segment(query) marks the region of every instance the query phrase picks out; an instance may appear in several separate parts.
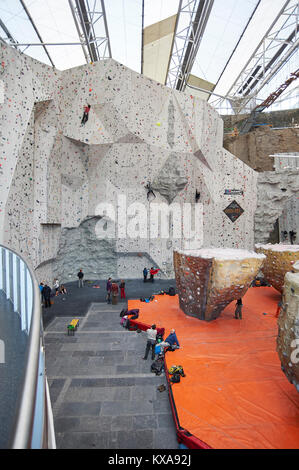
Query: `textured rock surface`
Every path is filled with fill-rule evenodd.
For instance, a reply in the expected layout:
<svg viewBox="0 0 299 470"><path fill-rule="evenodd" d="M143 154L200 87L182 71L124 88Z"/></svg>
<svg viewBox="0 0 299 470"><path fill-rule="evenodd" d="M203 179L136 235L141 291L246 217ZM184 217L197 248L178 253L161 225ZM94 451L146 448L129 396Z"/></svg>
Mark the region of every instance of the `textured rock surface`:
<svg viewBox="0 0 299 470"><path fill-rule="evenodd" d="M153 189L158 191L167 201L170 205L176 197L184 188L188 182L187 178L180 168L179 161L179 156L175 154L171 154L160 171L152 186Z"/></svg>
<svg viewBox="0 0 299 470"><path fill-rule="evenodd" d="M278 320L277 350L281 363L283 371L290 382L293 383L299 393L299 263L297 262L298 269L296 273L286 273L282 299L283 301Z"/></svg>
<svg viewBox="0 0 299 470"><path fill-rule="evenodd" d="M299 128L272 129L264 126L251 131L247 134L234 137L225 137L224 142L224 146L227 150L236 155L243 161L257 171L261 172L273 170L274 158L268 156L272 154L292 152L298 151Z"/></svg>
<svg viewBox="0 0 299 470"><path fill-rule="evenodd" d="M82 268L86 279L103 279L109 272L111 277L117 276L117 255L115 251L115 241L107 239L100 240L96 238L95 226L99 218L94 217L83 221L77 228L63 228L61 232L59 245L55 259L50 261L53 271L61 282L68 282L77 278L78 271ZM50 281L52 279L44 279Z"/></svg>
<svg viewBox="0 0 299 470"><path fill-rule="evenodd" d="M174 248L183 249L189 246L183 233L181 237L163 236L159 228L157 236L151 237L149 226L150 209L157 203L170 207L169 203L177 204L182 212L186 202L195 210L195 194L199 192L203 216L202 245L253 249L253 221L256 204L256 172L223 148L223 123L217 112L204 101L191 95L172 90L137 73L110 59L60 72L36 61L0 43L4 71L1 77L5 88L4 104L0 104L1 122L0 187L0 237L3 242L20 253L42 278L50 279L56 276L70 280L69 275L76 268L71 265L86 261L86 271L97 272L96 261L91 261L92 251L90 244L95 242L94 233L86 233L98 225L85 222L101 213L99 205L111 203L117 221L121 220L123 226L134 228L134 236L117 232L113 241L99 244L94 253L104 259L100 269L108 269L101 274L108 277L117 265L117 277L138 278L143 268L155 265L161 268L161 277L174 277L172 262ZM222 210L235 199L245 211L235 222L230 221ZM147 199L146 182L156 183L155 198L152 205ZM92 104L87 123L81 127L83 108L88 103ZM224 194L227 188L240 189L240 195L232 197ZM148 221L146 235L142 237L138 228L143 221ZM171 227L171 216L167 214L161 218ZM123 196L126 201L120 212L119 196ZM65 245L66 233L70 240L70 245ZM141 207L147 212L136 214ZM75 256L72 263L68 250Z"/></svg>
<svg viewBox="0 0 299 470"><path fill-rule="evenodd" d="M299 196L299 170L279 170L274 172L271 171L258 174L258 182L257 186L258 196L257 206L254 219L254 223L255 243L267 243L269 240L269 236L273 229L275 222L282 214L286 203L294 197Z"/></svg>
<svg viewBox="0 0 299 470"><path fill-rule="evenodd" d="M287 272L292 272L294 268L294 263L299 260L299 245L285 245L281 244L271 245L264 245L256 244L256 252L264 254L266 258L261 269L265 279L269 283L277 290L281 293L283 290L284 280Z"/></svg>
<svg viewBox="0 0 299 470"><path fill-rule="evenodd" d="M202 320L210 321L216 319L224 308L232 301L243 297L260 268L263 262L265 257L260 255L240 250L223 250L213 249L207 250L203 249L198 251L179 252L174 252L174 262L176 283L179 296L180 308L188 315L196 317Z"/></svg>

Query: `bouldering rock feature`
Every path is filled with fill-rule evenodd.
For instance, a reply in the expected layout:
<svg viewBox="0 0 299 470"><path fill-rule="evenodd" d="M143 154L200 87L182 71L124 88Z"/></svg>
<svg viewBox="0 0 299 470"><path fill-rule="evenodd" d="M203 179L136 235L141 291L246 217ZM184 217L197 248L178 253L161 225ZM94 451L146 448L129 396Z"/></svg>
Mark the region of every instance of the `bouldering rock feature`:
<svg viewBox="0 0 299 470"><path fill-rule="evenodd" d="M292 383L293 383L299 393L299 262L294 264L296 273L286 273L282 299L282 305L278 321L277 351L281 362L281 367L287 378Z"/></svg>
<svg viewBox="0 0 299 470"><path fill-rule="evenodd" d="M264 245L260 244L256 244L256 252L264 254L266 258L262 268L262 272L266 281L281 293L283 290L284 280L287 272L292 272L294 263L299 260L299 245L269 244Z"/></svg>
<svg viewBox="0 0 299 470"><path fill-rule="evenodd" d="M253 280L257 274L265 258L264 254L259 254L245 250L231 249L203 248L198 250L182 251L178 251L174 252L174 263L176 282L179 298L180 307L186 314L197 318L201 320L210 321L216 319L227 305L234 300L242 298L250 286Z"/></svg>
<svg viewBox="0 0 299 470"><path fill-rule="evenodd" d="M188 182L187 178L180 169L179 164L178 158L175 154L171 154L160 171L158 177L153 183L153 189L157 190L168 202L170 205L176 197L180 191L182 191Z"/></svg>

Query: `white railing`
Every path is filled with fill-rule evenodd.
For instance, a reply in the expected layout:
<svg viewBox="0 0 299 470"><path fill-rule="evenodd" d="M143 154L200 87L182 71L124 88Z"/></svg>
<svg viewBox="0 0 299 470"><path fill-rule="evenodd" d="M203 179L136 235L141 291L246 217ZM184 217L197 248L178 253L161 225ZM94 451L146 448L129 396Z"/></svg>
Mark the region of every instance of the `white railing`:
<svg viewBox="0 0 299 470"><path fill-rule="evenodd" d="M28 336L28 340L24 374L22 386L19 392L19 398L16 410L15 422L10 441L10 447L14 449L27 449L56 448L52 411L48 386L45 370L45 351L43 339L43 330L41 312L41 302L39 286L33 272L20 255L8 248L0 245L0 288L12 303L14 310L21 316L21 328Z"/></svg>

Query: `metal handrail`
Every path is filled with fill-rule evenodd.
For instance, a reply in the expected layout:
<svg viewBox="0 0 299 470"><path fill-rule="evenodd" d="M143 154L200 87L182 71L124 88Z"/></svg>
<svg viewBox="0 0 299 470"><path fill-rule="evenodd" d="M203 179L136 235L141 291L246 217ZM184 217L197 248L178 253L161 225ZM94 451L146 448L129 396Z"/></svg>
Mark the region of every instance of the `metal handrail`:
<svg viewBox="0 0 299 470"><path fill-rule="evenodd" d="M39 359L41 332L41 317L40 292L36 278L32 270L22 256L13 250L1 244L0 247L11 252L24 262L28 270L31 277L33 289L33 302L29 336L25 366L24 377L18 407L13 434L10 447L14 449L23 449L30 448L31 446L36 400Z"/></svg>

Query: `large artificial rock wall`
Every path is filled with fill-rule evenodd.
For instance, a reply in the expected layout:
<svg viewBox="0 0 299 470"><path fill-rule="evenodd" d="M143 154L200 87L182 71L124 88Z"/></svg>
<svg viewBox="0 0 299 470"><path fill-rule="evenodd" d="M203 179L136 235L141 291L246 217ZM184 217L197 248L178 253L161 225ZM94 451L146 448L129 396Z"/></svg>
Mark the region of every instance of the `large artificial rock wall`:
<svg viewBox="0 0 299 470"><path fill-rule="evenodd" d="M207 246L254 249L253 221L256 204L256 172L222 147L224 125L215 110L199 98L173 90L134 72L113 60L107 60L60 72L23 55L11 48L1 45L1 60L4 64L4 102L0 107L2 121L1 136L1 173L0 228L1 241L20 252L37 272L39 279L51 280L56 276L64 282L75 279L79 268L85 269L89 277L99 278L111 275L122 277L140 277L143 266L159 266L163 277L173 277L173 248L184 249L190 245L184 238L176 237L163 238L160 227L157 238L151 238L148 226L144 238L138 237L138 225L145 219L143 210L149 211L157 203L163 204L166 210L175 203L182 211L185 203L190 203L194 211L196 191L200 193L199 202L202 206L203 234L198 243ZM100 229L106 224L109 230L113 227L113 217L105 212L101 204L110 203L123 225L136 226L137 235L132 238L117 232L112 239L103 240ZM234 222L223 212L230 203L240 207L243 212ZM88 122L81 127L83 108L87 103L92 104ZM150 181L156 198L149 202L145 186ZM120 197L126 199L125 207L131 210L120 212ZM172 220L165 215L167 221L171 226ZM229 192L236 189L236 194Z"/></svg>
<svg viewBox="0 0 299 470"><path fill-rule="evenodd" d="M274 172L271 171L260 173L258 175L257 187L258 201L254 219L254 223L255 243L267 243L276 221L283 213L284 209L293 198L299 196L299 170L278 170Z"/></svg>
<svg viewBox="0 0 299 470"><path fill-rule="evenodd" d="M283 290L285 276L287 272L292 272L294 268L294 264L299 261L299 245L271 244L261 245L263 244L256 244L256 252L265 255L266 257L261 270L266 281L281 293Z"/></svg>
<svg viewBox="0 0 299 470"><path fill-rule="evenodd" d="M299 393L299 263L297 262L297 268L295 273L288 272L285 276L282 300L282 305L279 316L278 321L277 351L281 362L282 369L290 382L293 383Z"/></svg>

